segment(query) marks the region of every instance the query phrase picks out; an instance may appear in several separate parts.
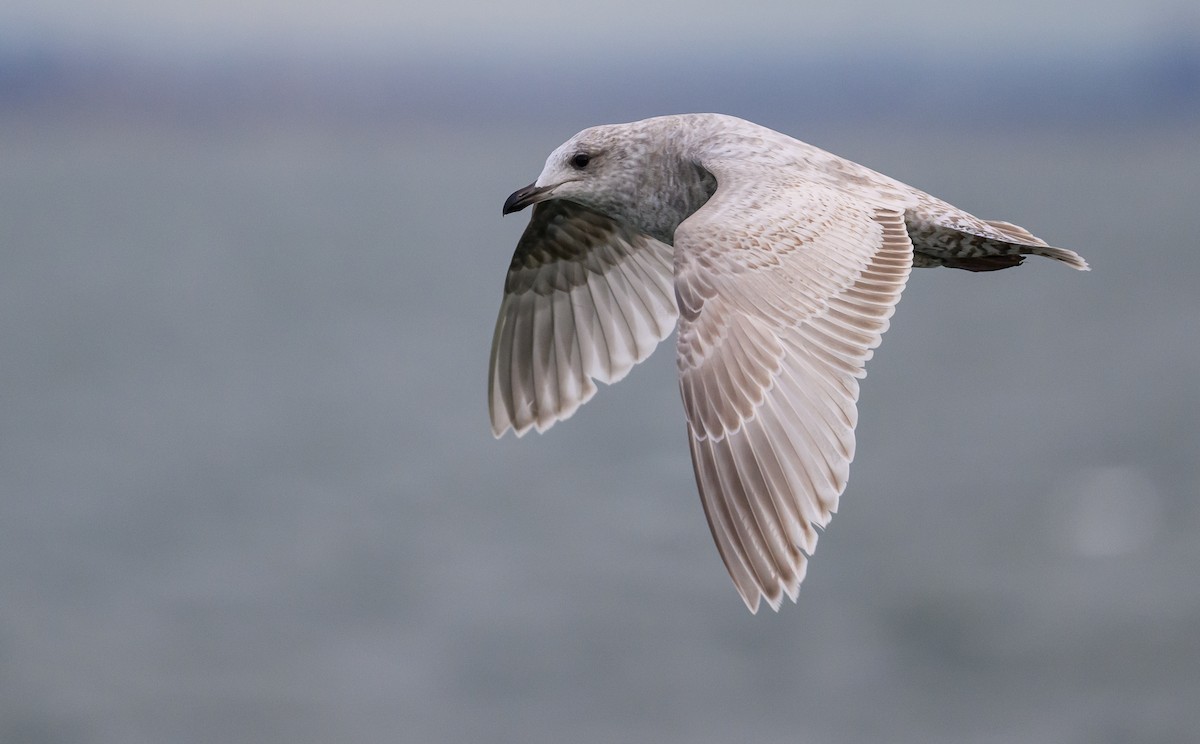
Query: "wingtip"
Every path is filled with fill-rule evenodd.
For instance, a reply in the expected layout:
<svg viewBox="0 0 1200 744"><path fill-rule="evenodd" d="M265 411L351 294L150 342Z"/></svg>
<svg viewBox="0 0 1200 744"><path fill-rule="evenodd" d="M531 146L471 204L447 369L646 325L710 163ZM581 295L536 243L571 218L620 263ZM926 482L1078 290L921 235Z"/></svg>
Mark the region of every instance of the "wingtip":
<svg viewBox="0 0 1200 744"><path fill-rule="evenodd" d="M793 604L797 603L800 586L803 577L801 576L792 583L782 586L780 591L773 597L757 588L750 594L739 592L741 598L752 615L757 615L760 608L764 602L774 612L778 613L783 605L786 596Z"/></svg>
<svg viewBox="0 0 1200 744"><path fill-rule="evenodd" d="M511 420L506 419L501 421L493 420L491 426L491 431L494 438L498 440L501 439L510 431L519 439L532 428L533 424L529 423L522 426L512 422Z"/></svg>
<svg viewBox="0 0 1200 744"><path fill-rule="evenodd" d="M760 599L761 595L756 594L752 597L742 594L741 596L747 608L752 615L757 615L760 603Z"/></svg>

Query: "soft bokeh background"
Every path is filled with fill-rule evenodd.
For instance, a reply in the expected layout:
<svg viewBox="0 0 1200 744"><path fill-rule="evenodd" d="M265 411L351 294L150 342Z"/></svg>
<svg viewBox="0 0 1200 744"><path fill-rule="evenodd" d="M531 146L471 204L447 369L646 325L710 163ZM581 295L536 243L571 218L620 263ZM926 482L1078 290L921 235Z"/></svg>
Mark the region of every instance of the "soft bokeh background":
<svg viewBox="0 0 1200 744"><path fill-rule="evenodd" d="M1189 2L833 3L609 3L179 2L8 0L0 11L0 712L0 742L816 742L1196 742L1200 736L1200 232L1200 14ZM708 109L742 115L869 165L986 217L1012 220L1092 261L1089 275L1038 260L996 275L917 271L863 387L858 456L841 511L822 540L797 606L749 616L720 565L694 491L669 346L549 435L493 441L485 417L485 364L505 267L525 217L499 218L506 194L533 179L550 149L584 125Z"/></svg>

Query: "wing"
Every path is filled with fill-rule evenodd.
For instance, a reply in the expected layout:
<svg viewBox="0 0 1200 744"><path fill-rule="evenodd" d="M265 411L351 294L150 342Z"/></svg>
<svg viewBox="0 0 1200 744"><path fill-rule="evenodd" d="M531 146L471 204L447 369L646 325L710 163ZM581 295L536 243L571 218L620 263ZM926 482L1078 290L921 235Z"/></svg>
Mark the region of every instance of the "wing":
<svg viewBox="0 0 1200 744"><path fill-rule="evenodd" d="M635 364L645 359L673 329L677 315L673 290L673 249L596 212L568 201L552 200L535 205L531 219L516 248L510 267L493 338L490 362L489 404L493 433L498 437L511 427L520 436L534 426L539 432L568 417L597 391L593 379L612 384L626 375Z"/></svg>
<svg viewBox="0 0 1200 744"><path fill-rule="evenodd" d="M724 184L718 172L718 189L711 200L676 230L677 271L676 288L681 317L678 345L678 366L696 479L709 525L723 561L748 607L755 613L761 596L776 610L785 594L794 601L817 541L816 528L827 525L843 491L854 452L858 381L891 316L912 267L912 249L901 210L875 210L832 187L759 181L745 186Z"/></svg>

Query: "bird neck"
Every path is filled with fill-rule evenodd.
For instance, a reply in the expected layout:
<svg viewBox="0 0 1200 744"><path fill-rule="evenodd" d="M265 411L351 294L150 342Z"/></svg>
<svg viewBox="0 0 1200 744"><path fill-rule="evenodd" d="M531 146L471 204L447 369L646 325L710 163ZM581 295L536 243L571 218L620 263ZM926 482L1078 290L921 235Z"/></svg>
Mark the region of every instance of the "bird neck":
<svg viewBox="0 0 1200 744"><path fill-rule="evenodd" d="M673 244L675 230L684 221L704 205L716 190L716 179L712 174L693 161L679 157L669 157L635 190L634 200L639 230L668 245Z"/></svg>

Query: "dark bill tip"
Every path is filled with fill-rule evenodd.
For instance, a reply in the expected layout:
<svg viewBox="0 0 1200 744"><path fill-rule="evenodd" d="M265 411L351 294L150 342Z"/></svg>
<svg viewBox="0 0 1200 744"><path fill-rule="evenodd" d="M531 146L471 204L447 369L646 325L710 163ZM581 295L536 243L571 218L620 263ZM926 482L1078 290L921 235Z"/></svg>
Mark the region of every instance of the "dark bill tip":
<svg viewBox="0 0 1200 744"><path fill-rule="evenodd" d="M531 184L516 191L509 196L505 202L502 209L502 216L519 211L530 205L543 200L543 196L549 191L549 187L539 187L535 184Z"/></svg>

